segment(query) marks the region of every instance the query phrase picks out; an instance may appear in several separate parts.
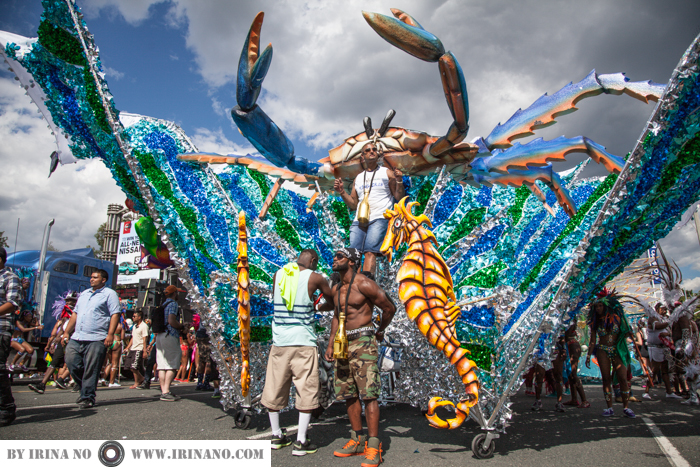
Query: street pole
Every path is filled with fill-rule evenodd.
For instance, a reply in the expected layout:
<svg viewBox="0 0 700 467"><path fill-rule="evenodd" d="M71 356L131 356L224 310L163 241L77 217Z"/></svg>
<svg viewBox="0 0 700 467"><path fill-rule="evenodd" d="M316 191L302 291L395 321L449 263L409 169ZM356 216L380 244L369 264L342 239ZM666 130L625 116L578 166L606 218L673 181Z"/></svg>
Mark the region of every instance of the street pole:
<svg viewBox="0 0 700 467"><path fill-rule="evenodd" d="M18 218L17 226L16 231L15 242L14 249L13 262L12 267L14 267L14 264L17 251L18 232L19 230L20 218Z"/></svg>
<svg viewBox="0 0 700 467"><path fill-rule="evenodd" d="M695 224L696 232L698 238L699 244L700 242L700 204L698 204L696 208L696 211L693 216Z"/></svg>
<svg viewBox="0 0 700 467"><path fill-rule="evenodd" d="M42 242L42 246L39 260L38 269L35 280L34 297L34 301L40 303L41 287L42 282L42 278L44 271L44 265L49 242L50 232L53 225L56 219L52 219L46 224L45 228Z"/></svg>

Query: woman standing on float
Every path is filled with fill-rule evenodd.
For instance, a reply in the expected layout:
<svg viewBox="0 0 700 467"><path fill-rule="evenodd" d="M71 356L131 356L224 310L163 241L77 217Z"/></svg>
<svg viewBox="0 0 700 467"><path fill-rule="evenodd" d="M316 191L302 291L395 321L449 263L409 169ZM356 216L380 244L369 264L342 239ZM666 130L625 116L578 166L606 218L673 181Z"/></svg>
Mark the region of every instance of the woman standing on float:
<svg viewBox="0 0 700 467"><path fill-rule="evenodd" d="M590 368L591 353L595 353L600 369L603 381L603 390L607 406L602 415L606 417L614 415L612 390L613 378L613 370L621 387L623 410L624 415L630 418L635 418L634 412L627 407L630 393L627 377L627 368L631 362L626 338L634 339L623 308L614 293L604 289L590 306L587 323L590 328L590 340L588 354L586 360L586 367Z"/></svg>

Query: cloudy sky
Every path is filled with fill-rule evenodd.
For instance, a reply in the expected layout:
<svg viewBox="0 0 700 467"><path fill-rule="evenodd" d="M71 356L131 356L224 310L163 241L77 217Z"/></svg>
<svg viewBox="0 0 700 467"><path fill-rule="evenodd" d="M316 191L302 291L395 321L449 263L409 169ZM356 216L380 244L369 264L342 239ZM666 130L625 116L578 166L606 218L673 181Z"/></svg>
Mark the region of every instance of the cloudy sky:
<svg viewBox="0 0 700 467"><path fill-rule="evenodd" d="M346 1L142 0L78 0L98 47L118 109L176 121L203 151L246 154L253 149L234 127L228 111L235 105L235 73L243 41L256 12L265 11L261 44L273 43L274 56L259 103L294 142L297 155L317 160L348 136L362 131L362 118L368 114L377 123L391 107L398 111L393 124L438 135L443 134L451 123L436 64L423 62L387 44L368 27L360 10L390 14L390 7L401 8L438 36L462 64L469 92L471 127L468 139L488 135L493 127L541 96L585 77L593 68L600 73L625 72L630 79L666 83L684 51L699 31L700 3L696 1L464 1ZM17 219L21 218L17 249L39 249L44 224L51 218L57 219L51 238L58 249L78 248L94 242L92 235L106 218L107 205L125 200L100 162L85 162L61 167L47 180L50 153L55 147L51 134L26 96L3 67L0 78L0 226L14 248ZM580 111L561 118L559 123L537 134L547 139L585 135L621 157L632 149L654 107L625 96L601 96L580 102ZM42 10L40 0L0 0L0 29L30 37L35 36ZM661 244L681 265L696 290L700 286L700 250L694 229L690 225L673 233ZM591 167L589 174L600 174L599 168Z"/></svg>

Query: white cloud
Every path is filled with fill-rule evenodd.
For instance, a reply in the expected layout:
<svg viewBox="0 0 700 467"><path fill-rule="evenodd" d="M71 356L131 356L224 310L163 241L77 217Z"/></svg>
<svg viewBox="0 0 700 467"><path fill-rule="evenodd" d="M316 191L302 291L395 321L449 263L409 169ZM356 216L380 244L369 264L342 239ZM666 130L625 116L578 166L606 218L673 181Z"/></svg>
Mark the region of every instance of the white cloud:
<svg viewBox="0 0 700 467"><path fill-rule="evenodd" d="M197 128L191 139L199 151L204 152L215 153L223 155L234 154L239 155L254 154L258 152L251 146L241 146L227 139L221 128L213 131L205 128Z"/></svg>
<svg viewBox="0 0 700 467"><path fill-rule="evenodd" d="M121 16L129 23L134 25L138 25L150 16L150 6L168 1L169 0L84 0L80 5L83 11L88 18L99 15L100 10L107 9L116 9Z"/></svg>
<svg viewBox="0 0 700 467"><path fill-rule="evenodd" d="M212 108L216 114L221 116L231 118L229 117L228 116L228 110L222 102L215 97L211 97L212 103Z"/></svg>
<svg viewBox="0 0 700 467"><path fill-rule="evenodd" d="M56 146L53 137L31 101L12 80L0 78L0 162L3 169L0 174L0 230L4 230L10 245L14 248L17 219L21 218L17 246L18 250L33 250L40 249L44 226L52 218L57 219L50 235L53 245L62 250L81 248L89 244L96 246L94 234L101 223L106 221L107 205L111 203L124 203L125 196L117 186L103 163L97 160L84 161L59 167L49 179L49 156Z"/></svg>
<svg viewBox="0 0 700 467"><path fill-rule="evenodd" d="M693 270L700 274L700 245L696 231L694 222L690 222L679 229L674 230L666 237L659 242L666 257L671 261L675 261L677 265L686 271Z"/></svg>
<svg viewBox="0 0 700 467"><path fill-rule="evenodd" d="M104 71L108 79L112 78L117 81L122 79L125 75L126 74L110 67L104 67Z"/></svg>
<svg viewBox="0 0 700 467"><path fill-rule="evenodd" d="M699 277L695 277L692 279L682 281L682 285L683 289L688 290L697 291L695 290L700 290L700 275Z"/></svg>

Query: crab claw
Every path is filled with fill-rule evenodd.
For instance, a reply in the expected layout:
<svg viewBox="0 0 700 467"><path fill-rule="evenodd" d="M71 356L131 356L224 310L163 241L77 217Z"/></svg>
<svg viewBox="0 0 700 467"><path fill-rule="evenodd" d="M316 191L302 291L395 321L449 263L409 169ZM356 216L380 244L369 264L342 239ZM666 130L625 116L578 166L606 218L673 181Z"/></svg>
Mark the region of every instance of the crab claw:
<svg viewBox="0 0 700 467"><path fill-rule="evenodd" d="M237 91L236 96L239 107L244 110L249 110L256 105L256 102L261 90L262 83L268 71L272 58L272 44L268 45L261 54L258 53L260 42L260 34L264 16L264 12L259 12L256 16L251 26L240 56L238 68L237 83Z"/></svg>
<svg viewBox="0 0 700 467"><path fill-rule="evenodd" d="M469 408L465 402L458 403L456 407L453 402L438 397L434 397L430 399L428 406L428 410L425 416L432 427L442 429L455 429L462 425L469 413ZM455 408L455 417L447 420L442 420L434 411L439 407L444 407L447 406L451 406Z"/></svg>
<svg viewBox="0 0 700 467"><path fill-rule="evenodd" d="M423 29L421 25L410 16L398 9L392 9L392 12L397 19L381 14L363 11L362 14L370 26L384 39L396 47L422 60L430 62L437 62L445 53L442 43L435 35Z"/></svg>

